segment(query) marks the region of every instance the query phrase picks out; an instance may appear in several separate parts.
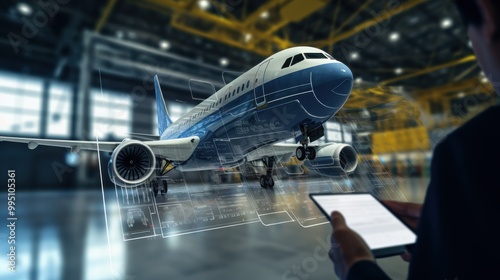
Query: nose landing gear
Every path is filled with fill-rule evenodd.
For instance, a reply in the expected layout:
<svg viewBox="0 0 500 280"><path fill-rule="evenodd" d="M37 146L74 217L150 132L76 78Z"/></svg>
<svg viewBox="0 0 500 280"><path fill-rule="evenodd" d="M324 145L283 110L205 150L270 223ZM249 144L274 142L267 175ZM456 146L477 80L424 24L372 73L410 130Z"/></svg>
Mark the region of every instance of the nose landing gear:
<svg viewBox="0 0 500 280"><path fill-rule="evenodd" d="M302 138L300 142L301 146L296 149L296 156L299 161L302 161L306 159L313 160L316 158L316 150L312 147L308 147L309 143L316 140L320 138L324 135L324 130L322 126L316 128L310 131L307 124L305 124L300 126L302 134Z"/></svg>
<svg viewBox="0 0 500 280"><path fill-rule="evenodd" d="M261 175L260 180L260 184L262 188L273 188L274 186L274 181L272 177L272 175L274 164L276 160L276 157L266 157L262 159L262 160L266 168L266 175Z"/></svg>

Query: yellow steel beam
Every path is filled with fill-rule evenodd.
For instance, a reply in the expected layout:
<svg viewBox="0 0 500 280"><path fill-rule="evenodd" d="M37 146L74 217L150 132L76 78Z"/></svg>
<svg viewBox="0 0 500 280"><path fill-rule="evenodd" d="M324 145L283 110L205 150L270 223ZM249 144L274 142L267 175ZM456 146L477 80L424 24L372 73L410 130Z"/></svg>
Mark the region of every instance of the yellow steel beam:
<svg viewBox="0 0 500 280"><path fill-rule="evenodd" d="M270 0L263 5L262 5L255 11L251 14L244 20L243 25L245 27L249 27L253 25L256 21L260 19L262 13L270 11L273 8L277 6L286 1L287 0Z"/></svg>
<svg viewBox="0 0 500 280"><path fill-rule="evenodd" d="M109 1L104 10L103 13L100 18L96 25L95 30L96 33L99 33L101 29L102 29L106 22L117 1L118 0L109 0Z"/></svg>
<svg viewBox="0 0 500 280"><path fill-rule="evenodd" d="M370 5L373 0L368 0L362 5L360 7L357 11L350 15L349 18L344 21L338 28L336 32L334 32L334 35L338 34L347 24L351 23L354 18L355 18L364 10ZM332 37L334 37L333 35Z"/></svg>
<svg viewBox="0 0 500 280"><path fill-rule="evenodd" d="M382 85L386 85L391 84L395 82L411 78L427 74L435 71L465 63L470 62L476 61L476 57L473 55L468 55L468 56L449 62L442 64L430 67L404 75L383 81L378 84Z"/></svg>
<svg viewBox="0 0 500 280"><path fill-rule="evenodd" d="M293 45L292 43L276 36L270 36L260 31L253 29L249 30L243 23L237 20L232 20L212 14L192 6L184 2L180 2L168 0L148 0L143 2L145 2L174 10L174 18L178 19L182 15L203 20L216 26L219 32L221 27L239 34L243 40L245 34L251 32L252 36L256 40L263 40L268 44L274 44L282 48L287 48ZM259 48L259 46L254 47L246 42L234 41L234 38L227 38L218 34L207 32L185 24L183 22L172 20L172 25L175 27L194 34L217 41L221 41L221 42L266 56L272 54L272 48ZM135 1L139 4L141 2Z"/></svg>
<svg viewBox="0 0 500 280"><path fill-rule="evenodd" d="M473 78L465 80L458 82L454 82L444 85L436 87L426 89L422 89L415 92L415 95L420 98L425 98L427 95L432 97L437 96L442 97L444 94L456 92L463 92L466 94L472 91L472 92L480 90L493 91L493 88L490 83L484 83L478 78Z"/></svg>
<svg viewBox="0 0 500 280"><path fill-rule="evenodd" d="M329 37L328 37L330 41L334 36L332 36L336 33L335 26L337 22L338 17L340 10L340 5L342 1L340 0L338 0L336 5L335 8L334 14L331 27L330 28ZM334 45L332 44L330 45L329 46L328 53L333 53L333 49Z"/></svg>
<svg viewBox="0 0 500 280"><path fill-rule="evenodd" d="M321 9L327 4L327 0L308 0L306 6L304 1L300 0L292 0L281 6L279 11L280 15L280 21L272 25L265 33L267 35L271 34L278 30L282 27L286 25L291 22L298 22L315 12Z"/></svg>
<svg viewBox="0 0 500 280"><path fill-rule="evenodd" d="M322 40L309 42L308 45L313 45L321 48L328 45L341 41L354 35L372 26L379 24L384 21L396 15L406 11L418 5L426 2L428 0L410 0L399 6L389 11L382 12L381 14L374 18L360 24L348 31L340 34L331 39Z"/></svg>

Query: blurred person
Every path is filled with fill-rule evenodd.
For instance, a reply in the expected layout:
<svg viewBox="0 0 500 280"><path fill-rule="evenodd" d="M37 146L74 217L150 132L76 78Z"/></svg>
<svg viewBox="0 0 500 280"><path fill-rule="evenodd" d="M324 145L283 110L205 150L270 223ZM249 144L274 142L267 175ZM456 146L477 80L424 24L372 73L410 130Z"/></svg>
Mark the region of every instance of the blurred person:
<svg viewBox="0 0 500 280"><path fill-rule="evenodd" d="M498 224L500 213L500 148L498 144L500 137L497 126L500 121L500 107L496 106L486 110L447 136L435 149L431 165L431 178L423 205L393 202L383 202L403 219L411 219L414 226L418 220L417 239L410 256L406 254L405 259L410 261L408 279L494 279L499 278L497 265L500 265L500 230ZM480 66L498 93L500 88L500 2L493 0L457 0L456 4L464 21ZM333 230L330 257L334 264L336 274L343 279L390 279L378 266L370 250L362 238L350 228L341 213L334 211L330 217Z"/></svg>

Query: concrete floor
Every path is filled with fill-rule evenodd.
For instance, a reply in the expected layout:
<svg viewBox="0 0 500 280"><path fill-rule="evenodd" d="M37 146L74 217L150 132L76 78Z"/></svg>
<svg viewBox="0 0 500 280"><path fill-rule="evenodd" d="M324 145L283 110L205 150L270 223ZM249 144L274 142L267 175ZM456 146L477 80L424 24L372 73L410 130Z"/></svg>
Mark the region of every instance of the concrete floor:
<svg viewBox="0 0 500 280"><path fill-rule="evenodd" d="M242 184L213 186L175 184L171 186L167 197L148 198L142 195L142 190L124 193L120 190L105 190L104 198L99 186L92 190L85 191L17 193L16 261L17 271L13 274L5 269L0 269L0 279L276 279L336 279L331 263L326 254L329 247L330 225L305 199L308 192L357 190L362 181L338 182L331 180L302 178L278 181L274 190L262 190L256 181L246 182ZM393 181L378 188L381 197L401 199L418 202L423 200L428 179L406 178ZM397 256L378 260L383 269L394 279L405 279L408 265ZM129 226L128 209L141 209L147 218L146 226L142 225L143 219L134 217L133 226ZM7 232L4 227L1 231L1 252L7 252ZM6 201L4 192L0 200ZM140 213L134 210L130 213Z"/></svg>

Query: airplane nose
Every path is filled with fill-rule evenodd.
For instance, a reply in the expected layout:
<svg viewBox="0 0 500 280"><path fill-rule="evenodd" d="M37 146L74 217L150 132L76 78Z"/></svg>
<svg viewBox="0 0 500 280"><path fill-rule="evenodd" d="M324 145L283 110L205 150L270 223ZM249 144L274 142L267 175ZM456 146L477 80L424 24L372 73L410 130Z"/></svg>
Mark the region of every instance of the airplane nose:
<svg viewBox="0 0 500 280"><path fill-rule="evenodd" d="M341 62L329 64L314 70L312 74L312 84L316 98L324 105L333 108L339 108L343 105L350 94L352 87L353 76L351 70Z"/></svg>

